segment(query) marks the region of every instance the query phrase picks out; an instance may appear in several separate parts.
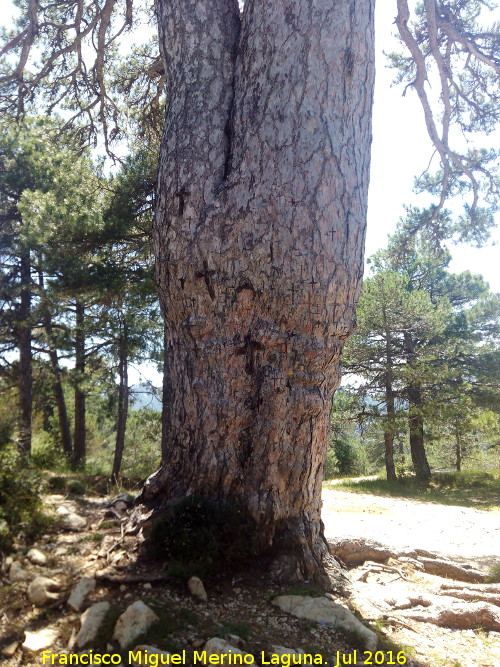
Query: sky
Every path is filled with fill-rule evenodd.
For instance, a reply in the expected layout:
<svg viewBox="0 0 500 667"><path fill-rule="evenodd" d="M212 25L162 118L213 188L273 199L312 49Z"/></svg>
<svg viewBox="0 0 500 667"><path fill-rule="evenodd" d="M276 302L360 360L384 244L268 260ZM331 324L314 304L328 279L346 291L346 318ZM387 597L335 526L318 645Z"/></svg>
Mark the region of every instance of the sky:
<svg viewBox="0 0 500 667"><path fill-rule="evenodd" d="M396 0L379 0L376 4L376 79L373 121L373 135L366 246L366 258L386 245L388 234L393 232L400 216L404 215L404 205L426 206L427 200L422 201L412 191L414 177L421 174L428 165L433 149L425 128L423 114L415 93L411 88L405 97L402 96L402 87L391 87L393 72L386 67L387 61L382 51L397 50L397 42L393 36L395 32L394 19L396 12ZM451 270L458 272L467 270L481 274L489 283L492 290L500 292L500 272L498 268L500 253L498 246L491 244L480 249L469 246L451 246L452 258ZM3 22L9 19L10 0L4 0L2 15ZM496 132L485 146L490 147L500 144L500 130ZM497 225L492 236L492 242L500 242L500 231ZM148 371L147 376L157 385L160 377ZM132 383L140 380L140 373L132 372Z"/></svg>
<svg viewBox="0 0 500 667"><path fill-rule="evenodd" d="M366 258L385 245L388 234L393 231L400 216L404 215L403 204L410 204L425 207L426 201L420 203L422 198L412 192L413 179L425 170L433 153L433 149L425 127L423 113L414 91L410 88L404 98L401 86L391 87L393 72L385 66L387 61L382 51L398 50L397 43L393 36L395 29L394 22L396 0L379 0L376 4L376 79L373 121L373 135L366 246ZM469 270L483 275L493 291L500 291L500 273L498 266L500 259L499 246L492 245L479 249L462 245L450 247L453 258L451 270L458 272ZM489 148L500 145L500 130L486 140L485 147ZM500 231L498 225L493 234L493 242L500 242Z"/></svg>

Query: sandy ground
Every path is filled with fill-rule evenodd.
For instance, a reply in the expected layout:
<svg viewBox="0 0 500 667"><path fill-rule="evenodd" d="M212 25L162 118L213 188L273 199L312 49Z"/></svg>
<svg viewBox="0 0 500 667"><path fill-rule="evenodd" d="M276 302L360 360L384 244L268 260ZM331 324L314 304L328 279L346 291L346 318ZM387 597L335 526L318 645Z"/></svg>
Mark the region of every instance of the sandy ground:
<svg viewBox="0 0 500 667"><path fill-rule="evenodd" d="M479 559L489 563L500 559L500 511L486 511L419 501L377 496L343 491L335 489L324 489L322 518L325 525L325 534L328 539L343 538L367 538L388 546L414 549L419 548L444 555L458 557L462 559Z"/></svg>

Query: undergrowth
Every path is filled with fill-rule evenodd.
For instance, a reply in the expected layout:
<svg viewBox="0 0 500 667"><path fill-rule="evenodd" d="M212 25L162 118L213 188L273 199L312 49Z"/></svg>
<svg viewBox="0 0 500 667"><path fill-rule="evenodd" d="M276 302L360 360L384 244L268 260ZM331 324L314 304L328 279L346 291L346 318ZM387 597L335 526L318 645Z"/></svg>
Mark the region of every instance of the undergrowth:
<svg viewBox="0 0 500 667"><path fill-rule="evenodd" d="M23 460L14 446L4 446L0 451L0 553L11 549L17 536L24 536L27 541L32 541L42 532L48 529L51 524L50 518L44 515L40 496L42 481L41 474Z"/></svg>
<svg viewBox="0 0 500 667"><path fill-rule="evenodd" d="M251 537L255 531L251 519L237 506L227 503L217 503L192 494L172 505L153 525L148 542L150 554L155 558L169 562L169 573L172 578L183 581L191 576L208 577L222 570L228 571L243 564L256 552Z"/></svg>

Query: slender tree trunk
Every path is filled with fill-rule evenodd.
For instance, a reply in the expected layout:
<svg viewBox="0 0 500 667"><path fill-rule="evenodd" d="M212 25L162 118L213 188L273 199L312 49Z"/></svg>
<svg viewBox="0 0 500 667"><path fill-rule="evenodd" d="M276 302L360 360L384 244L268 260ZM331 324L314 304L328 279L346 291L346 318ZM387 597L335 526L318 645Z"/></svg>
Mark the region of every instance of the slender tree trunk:
<svg viewBox="0 0 500 667"><path fill-rule="evenodd" d="M85 465L86 453L86 396L82 386L84 381L86 357L85 354L85 307L81 302L76 302L75 343L75 364L76 380L74 400L75 400L74 433L73 468L83 468Z"/></svg>
<svg viewBox="0 0 500 667"><path fill-rule="evenodd" d="M409 435L411 456L415 472L417 479L424 480L430 479L431 475L430 467L427 460L424 443L424 424L421 412L422 401L421 390L418 385L413 385L408 388L409 410Z"/></svg>
<svg viewBox="0 0 500 667"><path fill-rule="evenodd" d="M407 395L409 406L408 420L409 426L409 430L410 450L415 473L417 478L424 481L430 479L431 475L430 467L427 460L424 442L424 424L421 410L422 408L422 391L418 382L414 379L407 388ZM410 333L406 332L404 335L404 344L409 366L411 367L412 362L415 357L415 343ZM414 376L417 373L413 369Z"/></svg>
<svg viewBox="0 0 500 667"><path fill-rule="evenodd" d="M50 309L44 296L44 281L43 274L40 270L39 275L39 285L43 302L43 322L49 348L49 356L53 378L53 391L58 413L58 419L61 442L64 454L68 462L72 462L73 452L70 425L67 410L57 349L54 343L52 319Z"/></svg>
<svg viewBox="0 0 500 667"><path fill-rule="evenodd" d="M456 468L457 472L461 471L462 456L462 452L460 434L459 428L458 424L455 424L455 446Z"/></svg>
<svg viewBox="0 0 500 667"><path fill-rule="evenodd" d="M31 281L31 261L29 249L22 253L20 260L20 283L21 287L20 300L18 332L19 364L19 377L18 381L19 395L19 430L18 445L22 456L28 456L31 452L32 426L32 403L33 399L32 378L32 350L31 305L32 294Z"/></svg>
<svg viewBox="0 0 500 667"><path fill-rule="evenodd" d="M387 416L384 428L385 458L385 463L387 479L395 481L397 478L394 461L395 418L395 402L393 386L393 368L391 332L387 326L385 333L386 337L386 355L385 392L386 410ZM383 313L385 324L387 321L385 307Z"/></svg>
<svg viewBox="0 0 500 667"><path fill-rule="evenodd" d="M166 418L169 428L162 468L148 480L142 496L146 502L168 501L196 492L209 498L239 503L254 520L260 547L277 551L278 576L315 578L327 584L322 563L328 552L321 521L321 485L332 396L339 382L339 360L343 344L352 330L362 271L371 134L371 110L373 83L373 0L288 0L284 3L247 0L241 25L237 0L157 0L157 12L169 94L161 154L154 236L158 287L166 324Z"/></svg>
<svg viewBox="0 0 500 667"><path fill-rule="evenodd" d="M121 467L124 448L129 402L128 371L128 347L127 326L124 322L123 331L119 343L119 389L118 404L117 427L112 477L113 482L117 483Z"/></svg>

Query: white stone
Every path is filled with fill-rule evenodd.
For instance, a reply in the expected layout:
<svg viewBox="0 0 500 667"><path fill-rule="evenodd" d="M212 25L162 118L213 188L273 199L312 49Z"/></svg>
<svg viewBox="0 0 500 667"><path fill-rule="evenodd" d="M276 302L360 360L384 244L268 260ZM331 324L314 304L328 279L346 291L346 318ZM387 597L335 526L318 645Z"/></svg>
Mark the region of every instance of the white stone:
<svg viewBox="0 0 500 667"><path fill-rule="evenodd" d="M78 648L82 647L94 640L101 625L110 607L109 602L103 601L95 604L88 608L82 615L80 620L81 626L76 638L75 643Z"/></svg>
<svg viewBox="0 0 500 667"><path fill-rule="evenodd" d="M113 508L117 511L122 513L126 511L128 507L127 503L121 500L117 500L113 505Z"/></svg>
<svg viewBox="0 0 500 667"><path fill-rule="evenodd" d="M132 660L133 667L142 667L149 664L148 655L153 654L153 655L164 656L163 662L158 661L161 664L168 664L167 657L171 655L169 652L161 650L156 647L148 645L137 645L132 651L135 657L136 654L139 653L139 661Z"/></svg>
<svg viewBox="0 0 500 667"><path fill-rule="evenodd" d="M187 586L189 591L193 596L201 601L207 602L208 598L203 582L197 576L193 576L187 581Z"/></svg>
<svg viewBox="0 0 500 667"><path fill-rule="evenodd" d="M109 551L116 543L116 538L111 535L105 535L102 540L98 554L99 557L106 557Z"/></svg>
<svg viewBox="0 0 500 667"><path fill-rule="evenodd" d="M8 658L12 657L15 653L20 644L16 641L9 644L1 649L1 654Z"/></svg>
<svg viewBox="0 0 500 667"><path fill-rule="evenodd" d="M22 645L24 648L33 651L37 651L46 649L53 645L58 636L58 630L54 627L49 626L33 632L27 631L25 633L25 639Z"/></svg>
<svg viewBox="0 0 500 667"><path fill-rule="evenodd" d="M285 656L291 656L304 655L305 651L302 649L294 649L281 646L275 645L271 647L271 651L267 652L267 658L270 662L272 655ZM311 663L302 659L299 664L304 665L310 665Z"/></svg>
<svg viewBox="0 0 500 667"><path fill-rule="evenodd" d="M86 527L86 520L82 517L75 513L71 511L65 506L59 506L56 511L61 525L64 528L71 531L83 531Z"/></svg>
<svg viewBox="0 0 500 667"><path fill-rule="evenodd" d="M377 643L377 635L363 624L347 609L324 597L316 598L290 595L276 597L271 603L296 617L316 622L322 625L340 629L357 636L367 650L376 651Z"/></svg>
<svg viewBox="0 0 500 667"><path fill-rule="evenodd" d="M88 595L94 591L96 586L96 580L90 577L82 577L72 591L67 603L69 607L75 611L80 611Z"/></svg>
<svg viewBox="0 0 500 667"><path fill-rule="evenodd" d="M222 655L226 656L236 654L245 656L249 654L236 647L225 640L217 637L215 637L208 640L205 645L204 650L206 653L208 658L212 655Z"/></svg>
<svg viewBox="0 0 500 667"><path fill-rule="evenodd" d="M124 613L119 618L116 624L113 634L112 639L118 641L122 650L132 643L137 637L146 632L155 621L159 620L157 615L142 601L136 601L128 607Z"/></svg>
<svg viewBox="0 0 500 667"><path fill-rule="evenodd" d="M13 561L9 569L9 580L13 583L23 581L25 581L28 575L22 566L18 561Z"/></svg>
<svg viewBox="0 0 500 667"><path fill-rule="evenodd" d="M57 591L59 588L59 583L53 579L41 576L37 576L30 584L28 588L28 596L30 601L37 606L40 607L49 602L56 601L59 597Z"/></svg>
<svg viewBox="0 0 500 667"><path fill-rule="evenodd" d="M45 553L40 550L36 548L31 548L27 553L27 557L33 564L41 566L45 566L47 563L47 557Z"/></svg>

